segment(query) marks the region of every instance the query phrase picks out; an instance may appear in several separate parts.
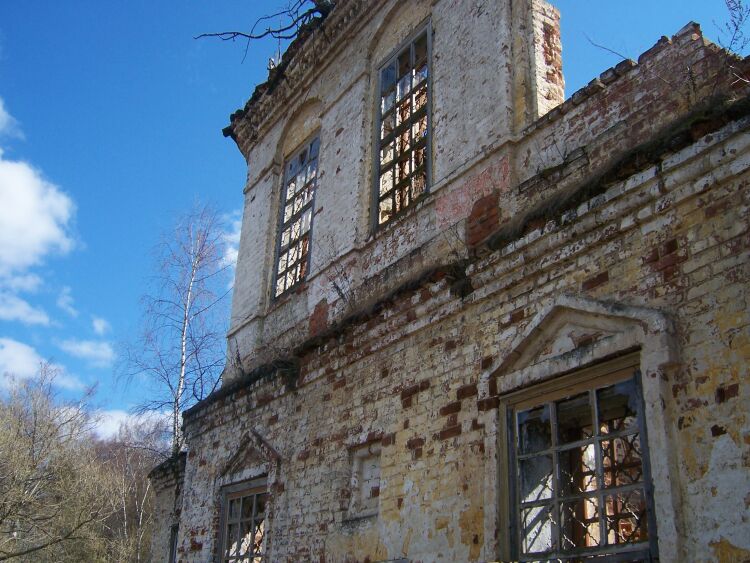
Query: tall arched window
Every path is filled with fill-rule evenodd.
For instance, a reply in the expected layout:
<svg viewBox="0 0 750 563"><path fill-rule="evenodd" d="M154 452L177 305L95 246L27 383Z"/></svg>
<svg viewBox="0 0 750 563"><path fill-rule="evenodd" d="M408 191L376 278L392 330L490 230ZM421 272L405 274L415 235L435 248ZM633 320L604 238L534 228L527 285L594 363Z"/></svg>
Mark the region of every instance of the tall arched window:
<svg viewBox="0 0 750 563"><path fill-rule="evenodd" d="M430 81L431 37L429 23L422 26L379 67L375 153L375 225L379 226L391 220L427 193L429 188L430 168Z"/></svg>

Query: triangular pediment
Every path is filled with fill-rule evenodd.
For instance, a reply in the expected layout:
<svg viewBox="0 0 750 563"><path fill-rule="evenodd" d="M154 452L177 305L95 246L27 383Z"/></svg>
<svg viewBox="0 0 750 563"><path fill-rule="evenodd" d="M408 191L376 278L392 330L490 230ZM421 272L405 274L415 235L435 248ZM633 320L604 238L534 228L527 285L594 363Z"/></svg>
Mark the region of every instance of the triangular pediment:
<svg viewBox="0 0 750 563"><path fill-rule="evenodd" d="M592 314L567 308L561 307L553 310L536 331L517 348L515 361L509 366L511 370L527 367L564 354L569 353L586 346L590 346L600 341L622 334L632 325L632 321Z"/></svg>
<svg viewBox="0 0 750 563"><path fill-rule="evenodd" d="M256 431L251 431L243 436L237 449L233 455L225 464L221 474L222 476L236 474L240 473L246 469L261 466L270 466L270 464L277 463L280 459L279 455Z"/></svg>
<svg viewBox="0 0 750 563"><path fill-rule="evenodd" d="M563 295L553 300L536 315L521 334L516 337L510 352L490 371L499 375L523 370L589 352L594 348L623 351L643 344L647 334L663 334L671 331L669 320L657 311L615 303L597 301L577 296Z"/></svg>

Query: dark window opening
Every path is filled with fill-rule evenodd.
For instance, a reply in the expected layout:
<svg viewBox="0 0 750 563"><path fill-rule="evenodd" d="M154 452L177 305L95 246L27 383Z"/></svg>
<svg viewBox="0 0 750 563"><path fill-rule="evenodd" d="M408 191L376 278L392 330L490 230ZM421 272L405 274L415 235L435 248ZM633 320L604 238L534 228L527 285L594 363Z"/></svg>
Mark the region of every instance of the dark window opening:
<svg viewBox="0 0 750 563"><path fill-rule="evenodd" d="M518 561L654 561L656 557L655 530L641 399L637 373L630 369L619 373L619 379L594 380L585 388L572 393L564 390L518 404L509 410L511 488L513 503L511 515L514 529L511 540Z"/></svg>
<svg viewBox="0 0 750 563"><path fill-rule="evenodd" d="M284 164L284 172L274 275L273 296L277 298L302 282L306 277L309 269L313 203L317 182L319 139L315 137Z"/></svg>
<svg viewBox="0 0 750 563"><path fill-rule="evenodd" d="M380 69L379 79L377 152L375 156L377 176L375 189L377 225L386 223L425 194L429 187L429 138L430 134L429 111L429 69L430 49L428 32L424 29L417 37L402 49Z"/></svg>
<svg viewBox="0 0 750 563"><path fill-rule="evenodd" d="M250 489L226 494L224 504L222 555L221 562L226 563L261 563L266 560L265 555L265 543L266 528L265 517L268 500L268 494L264 485Z"/></svg>

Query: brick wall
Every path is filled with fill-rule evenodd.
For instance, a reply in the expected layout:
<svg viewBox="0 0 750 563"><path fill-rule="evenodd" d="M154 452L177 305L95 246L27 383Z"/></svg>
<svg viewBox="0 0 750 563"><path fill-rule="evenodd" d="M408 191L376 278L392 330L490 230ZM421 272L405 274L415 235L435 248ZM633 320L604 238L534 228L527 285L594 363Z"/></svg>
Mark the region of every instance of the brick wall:
<svg viewBox="0 0 750 563"><path fill-rule="evenodd" d="M270 309L263 322L268 352L294 356L296 369L248 369L261 360L249 352L264 342L249 322L234 332L248 361L247 374L227 383L214 397L186 413L187 458L180 518L179 560L208 561L217 551L221 486L266 474L271 497L266 538L271 561L492 561L504 549L497 495L507 488L507 476L498 474L498 409L502 394L557 374L542 371L542 361L523 371L507 371L519 353L517 342L531 330L544 330L545 312L563 297L592 304L616 316L623 310L652 311L668 320L671 349L642 372L655 394L648 400L648 429L655 472L661 560L741 560L750 556L746 517L750 484L750 422L747 417L750 316L748 307L750 112L745 91L730 86L727 55L705 41L696 26L688 26L632 63L619 64L513 138L503 134L473 148L436 126L434 134L463 148L446 159L446 171L430 198L373 237L341 245L343 270L321 264L303 292ZM352 453L360 445L380 442L379 512L376 518L351 518ZM610 342L581 339L564 359L568 371L611 356ZM346 300L330 286L345 271L353 291ZM343 199L322 204L330 218L352 207ZM640 340L613 353L652 348L654 342ZM435 21L449 17L451 4L442 0ZM547 52L548 70L556 81L554 56ZM370 184L364 180L353 184L366 193ZM366 88L353 86L356 98L366 95ZM323 121L343 119L334 109ZM443 94L444 113L454 92Z"/></svg>

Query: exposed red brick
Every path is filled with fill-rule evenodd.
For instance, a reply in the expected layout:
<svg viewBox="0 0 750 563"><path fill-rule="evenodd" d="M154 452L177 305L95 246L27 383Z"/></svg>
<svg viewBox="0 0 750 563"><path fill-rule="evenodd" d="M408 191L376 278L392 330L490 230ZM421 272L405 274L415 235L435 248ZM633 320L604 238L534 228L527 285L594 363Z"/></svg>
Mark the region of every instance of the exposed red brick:
<svg viewBox="0 0 750 563"><path fill-rule="evenodd" d="M275 414L268 418L268 425L270 426L275 424L278 422L279 418L278 414Z"/></svg>
<svg viewBox="0 0 750 563"><path fill-rule="evenodd" d="M425 379L418 383L410 386L406 388L401 391L401 396L402 402L410 398L415 395L419 392L428 389L430 385L429 380Z"/></svg>
<svg viewBox="0 0 750 563"><path fill-rule="evenodd" d="M739 390L739 386L737 382L728 386L723 386L716 389L715 396L716 403L720 404L730 399L738 396Z"/></svg>
<svg viewBox="0 0 750 563"><path fill-rule="evenodd" d="M459 401L469 397L476 396L478 393L477 385L474 383L468 384L461 387L457 390L457 398Z"/></svg>
<svg viewBox="0 0 750 563"><path fill-rule="evenodd" d="M334 390L340 389L346 385L346 379L347 378L343 377L334 382L333 387Z"/></svg>
<svg viewBox="0 0 750 563"><path fill-rule="evenodd" d="M192 538L190 540L190 551L193 552L200 551L204 548L202 542L199 542Z"/></svg>
<svg viewBox="0 0 750 563"><path fill-rule="evenodd" d="M587 291L595 288L609 281L609 275L607 270L603 272L591 277L586 280L582 282L582 290Z"/></svg>
<svg viewBox="0 0 750 563"><path fill-rule="evenodd" d="M392 446L395 442L395 433L391 433L382 437L381 441L381 445L384 447Z"/></svg>
<svg viewBox="0 0 750 563"><path fill-rule="evenodd" d="M677 239L671 239L664 242L659 248L659 252L661 256L665 256L673 253L677 251L678 247L678 243Z"/></svg>
<svg viewBox="0 0 750 563"><path fill-rule="evenodd" d="M480 430L485 428L485 424L480 423L479 424L478 419L474 418L473 420L472 418L471 430L473 431Z"/></svg>
<svg viewBox="0 0 750 563"><path fill-rule="evenodd" d="M423 446L425 442L424 438L419 437L415 437L410 439L409 439L406 444L407 449L413 450L417 448L419 448Z"/></svg>
<svg viewBox="0 0 750 563"><path fill-rule="evenodd" d="M479 411L486 411L494 409L499 406L499 398L495 396L486 398L477 401L477 407Z"/></svg>
<svg viewBox="0 0 750 563"><path fill-rule="evenodd" d="M474 204L466 222L466 242L469 247L475 247L482 243L498 229L500 222L499 199L499 192L495 190L488 195L478 199Z"/></svg>
<svg viewBox="0 0 750 563"><path fill-rule="evenodd" d="M497 395L498 393L497 384L497 380L495 377L491 377L489 381L488 386L489 395Z"/></svg>
<svg viewBox="0 0 750 563"><path fill-rule="evenodd" d="M370 494L371 498L375 498L379 497L379 494L380 490L379 486L375 486L371 488Z"/></svg>
<svg viewBox="0 0 750 563"><path fill-rule="evenodd" d="M309 333L311 337L317 336L325 331L328 327L328 311L329 309L327 300L323 299L317 303L309 319Z"/></svg>
<svg viewBox="0 0 750 563"><path fill-rule="evenodd" d="M297 459L297 460L302 461L303 461L307 460L310 456L310 452L308 450L304 450L298 454Z"/></svg>
<svg viewBox="0 0 750 563"><path fill-rule="evenodd" d="M439 412L440 416L445 416L459 412L461 409L461 401L455 401L444 406L444 407L440 408Z"/></svg>
<svg viewBox="0 0 750 563"><path fill-rule="evenodd" d="M462 430L460 425L455 425L457 426L450 427L442 430L438 433L438 437L440 440L444 440L452 438L460 435Z"/></svg>

